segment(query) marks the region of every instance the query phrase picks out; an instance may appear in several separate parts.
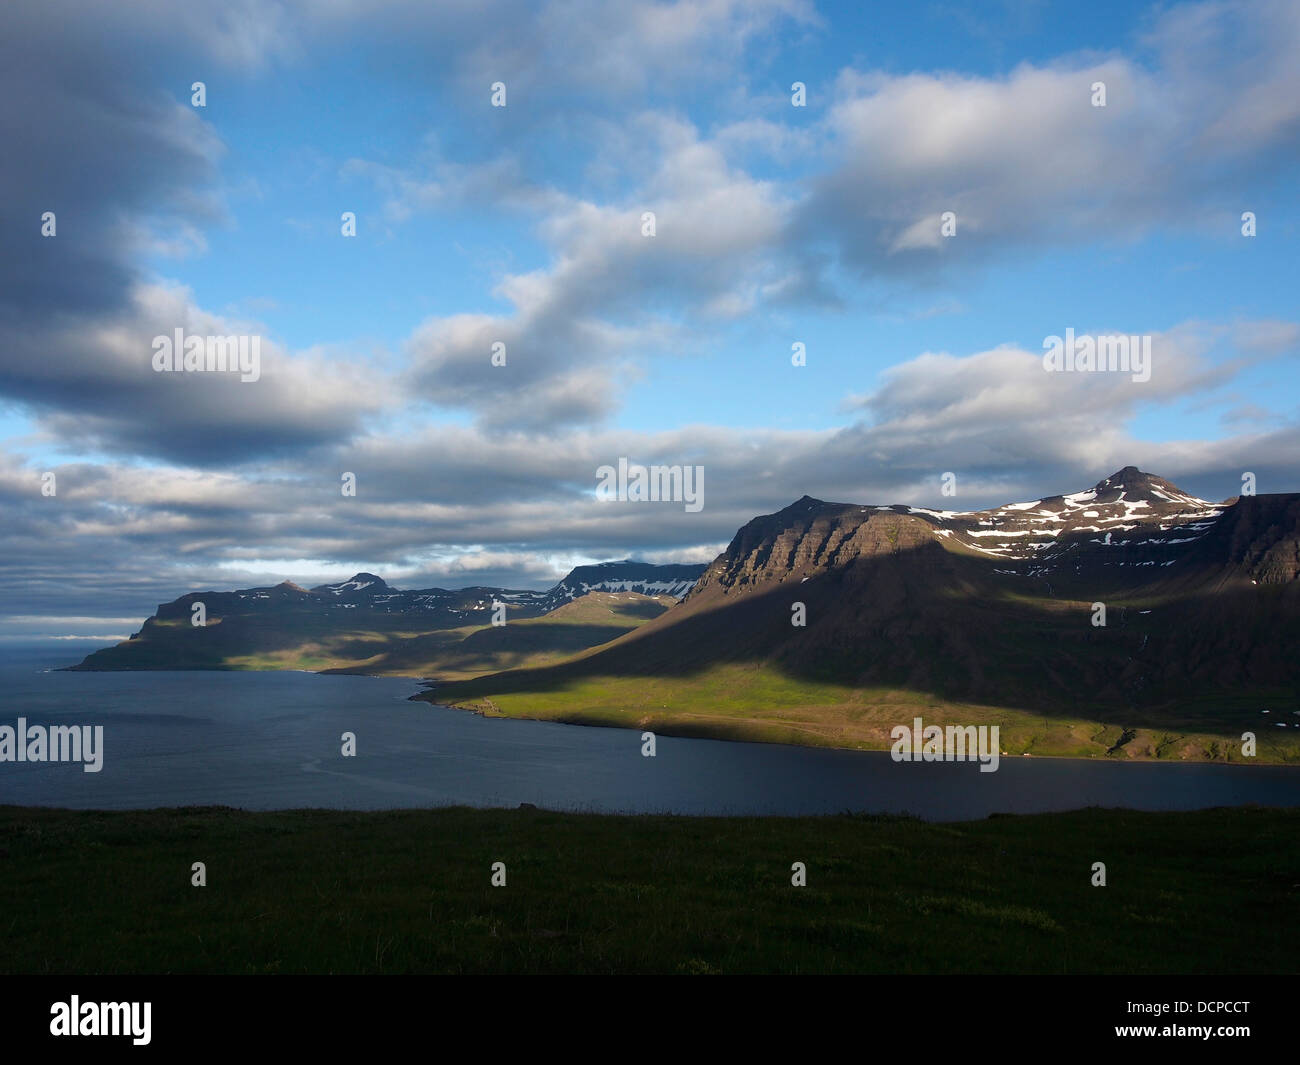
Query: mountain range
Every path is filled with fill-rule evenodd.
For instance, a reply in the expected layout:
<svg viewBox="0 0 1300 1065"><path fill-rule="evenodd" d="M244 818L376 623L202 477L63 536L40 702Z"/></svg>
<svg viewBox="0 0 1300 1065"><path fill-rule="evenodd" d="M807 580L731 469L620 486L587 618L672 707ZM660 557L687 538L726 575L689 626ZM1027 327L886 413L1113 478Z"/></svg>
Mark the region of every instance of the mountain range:
<svg viewBox="0 0 1300 1065"><path fill-rule="evenodd" d="M370 572L307 590L288 583L245 591L191 593L161 607L130 640L88 656L78 669L297 668L422 676L438 683L421 698L486 712L702 734L856 746L887 746L888 726L923 708L927 719L1002 722L1013 752L1228 758L1244 727L1264 727L1261 743L1274 760L1300 759L1300 503L1300 494L1246 496L1215 503L1185 493L1169 481L1127 466L1084 490L977 511L825 502L808 496L745 524L710 566L660 566L628 561L579 567L546 592L483 588L398 591ZM505 603L508 625L490 626L492 601ZM192 606L202 600L208 626L191 626Z"/></svg>
<svg viewBox="0 0 1300 1065"><path fill-rule="evenodd" d="M549 649L575 650L610 639L684 595L703 571L704 565L657 565L627 560L577 567L548 591L490 588L398 590L376 574L361 571L347 580L306 589L288 581L272 586L225 592L192 592L160 606L127 641L89 654L74 670L281 668L305 668L373 672L429 672L446 649L485 625L495 635L479 636L470 646L509 644L522 621L556 615L565 606L589 596L606 596L605 604L585 613L570 611L555 621L570 620L572 632L553 625L544 630L558 647ZM491 625L494 602L503 604L505 625L499 630ZM202 603L204 625L194 625L195 605ZM424 651L433 657L421 662Z"/></svg>

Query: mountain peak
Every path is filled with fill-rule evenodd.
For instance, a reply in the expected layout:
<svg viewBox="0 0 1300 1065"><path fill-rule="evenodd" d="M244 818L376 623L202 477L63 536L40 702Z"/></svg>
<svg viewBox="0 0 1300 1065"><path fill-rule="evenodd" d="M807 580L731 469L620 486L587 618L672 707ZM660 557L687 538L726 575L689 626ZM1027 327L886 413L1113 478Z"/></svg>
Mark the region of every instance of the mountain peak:
<svg viewBox="0 0 1300 1065"><path fill-rule="evenodd" d="M388 593L393 591L381 577L367 572L359 572L346 581L321 585L310 590L319 595L327 595L346 598L350 601L359 598L364 601L377 594Z"/></svg>
<svg viewBox="0 0 1300 1065"><path fill-rule="evenodd" d="M1124 467L1095 485L1093 491L1097 493L1100 502L1106 494L1116 492L1133 502L1144 500L1153 503L1187 503L1198 502L1195 497L1184 492L1171 482L1158 476L1142 471L1138 467L1129 465Z"/></svg>
<svg viewBox="0 0 1300 1065"><path fill-rule="evenodd" d="M1110 488L1147 486L1160 479L1142 471L1138 467L1130 465L1122 468L1098 483L1094 488L1098 491Z"/></svg>
<svg viewBox="0 0 1300 1065"><path fill-rule="evenodd" d="M380 577L374 574L366 572L359 572L350 578L349 582L343 582L352 584L363 583L369 583L387 587L386 582Z"/></svg>

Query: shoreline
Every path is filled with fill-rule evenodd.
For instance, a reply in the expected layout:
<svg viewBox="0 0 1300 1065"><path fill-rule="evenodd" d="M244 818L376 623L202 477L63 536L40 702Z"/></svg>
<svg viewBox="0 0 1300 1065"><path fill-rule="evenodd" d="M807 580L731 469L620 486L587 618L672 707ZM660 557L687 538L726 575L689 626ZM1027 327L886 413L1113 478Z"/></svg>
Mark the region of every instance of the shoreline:
<svg viewBox="0 0 1300 1065"><path fill-rule="evenodd" d="M845 746L833 743L800 743L782 739L765 739L737 727L684 724L678 721L652 726L633 723L623 724L613 721L509 713L488 702L497 712L488 712L476 703L439 702L425 696L432 691L431 687L409 697L410 701L425 702L445 709L470 713L489 719L527 721L583 727L651 731L655 736L732 743L750 743L804 749L814 748L864 754L890 754L890 746ZM1234 760L1202 758L1166 758L1137 755L1112 756L1025 752L1013 754L1003 751L999 757L1009 760L1028 758L1057 762L1182 765L1191 766L1235 766L1243 769L1266 767L1300 770L1300 760L1244 759ZM774 723L774 728L792 727Z"/></svg>
<svg viewBox="0 0 1300 1065"><path fill-rule="evenodd" d="M551 715L513 713L499 708L489 699L441 702L431 697L436 688L451 682L416 674L382 674L346 669L309 670L303 669L86 669L71 666L49 669L44 672L95 673L296 673L323 676L350 676L389 680L408 680L420 685L422 689L407 697L408 701L422 702L487 718L532 721L576 726L651 731L657 736L738 743L752 743L801 748L816 748L861 753L888 753L891 746L846 745L834 742L815 742L803 742L779 734L798 731L798 723L767 722L758 727L722 722L682 722L622 723L615 719L595 718L581 711ZM1063 753L1047 750L1014 753L1002 751L1001 759L1035 758L1061 761L1234 766L1268 766L1300 769L1300 757L1290 759L1265 756L1252 758L1164 757L1126 753L1122 755ZM1152 728L1179 743L1193 742L1198 736L1227 740L1210 734L1164 731ZM1122 729L1130 727L1097 721L1086 723ZM494 712L484 710L480 703L487 702Z"/></svg>

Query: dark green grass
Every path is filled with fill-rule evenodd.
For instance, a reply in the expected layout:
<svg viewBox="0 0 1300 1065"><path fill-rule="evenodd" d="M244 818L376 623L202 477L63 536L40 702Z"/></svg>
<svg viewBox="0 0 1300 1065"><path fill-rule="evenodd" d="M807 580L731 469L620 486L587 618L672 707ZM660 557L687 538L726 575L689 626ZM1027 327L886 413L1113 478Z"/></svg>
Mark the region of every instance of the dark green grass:
<svg viewBox="0 0 1300 1065"><path fill-rule="evenodd" d="M615 817L516 810L249 813L220 808L104 813L0 807L0 971L24 973L214 972L675 973L789 972L1274 973L1300 970L1296 910L1300 897L1300 811L1245 809L1163 814L1095 810L948 824L870 817L756 818ZM1089 885L1094 861L1106 862L1109 887ZM490 865L506 862L508 886L490 887ZM194 861L207 864L208 887L189 886ZM808 887L792 887L790 867L806 862Z"/></svg>

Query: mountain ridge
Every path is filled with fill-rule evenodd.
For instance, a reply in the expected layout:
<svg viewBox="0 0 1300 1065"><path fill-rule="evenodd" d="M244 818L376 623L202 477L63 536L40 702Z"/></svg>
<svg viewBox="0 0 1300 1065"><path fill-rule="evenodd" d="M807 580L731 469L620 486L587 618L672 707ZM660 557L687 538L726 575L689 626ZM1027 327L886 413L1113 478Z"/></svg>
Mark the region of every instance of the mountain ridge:
<svg viewBox="0 0 1300 1065"><path fill-rule="evenodd" d="M704 569L703 565L658 565L627 560L576 568L545 592L477 586L458 589L433 588L400 590L373 573L362 571L347 579L305 589L287 580L275 585L221 592L213 590L190 592L160 606L127 641L90 653L72 670L163 669L224 669L234 660L240 668L255 668L298 644L312 648L326 641L367 659L362 638L346 642L351 630L377 632L386 639L403 640L420 633L434 633L490 624L494 601L503 604L508 621L540 618L591 593L613 592L646 599L678 598ZM191 625L197 603L202 603L206 624Z"/></svg>

